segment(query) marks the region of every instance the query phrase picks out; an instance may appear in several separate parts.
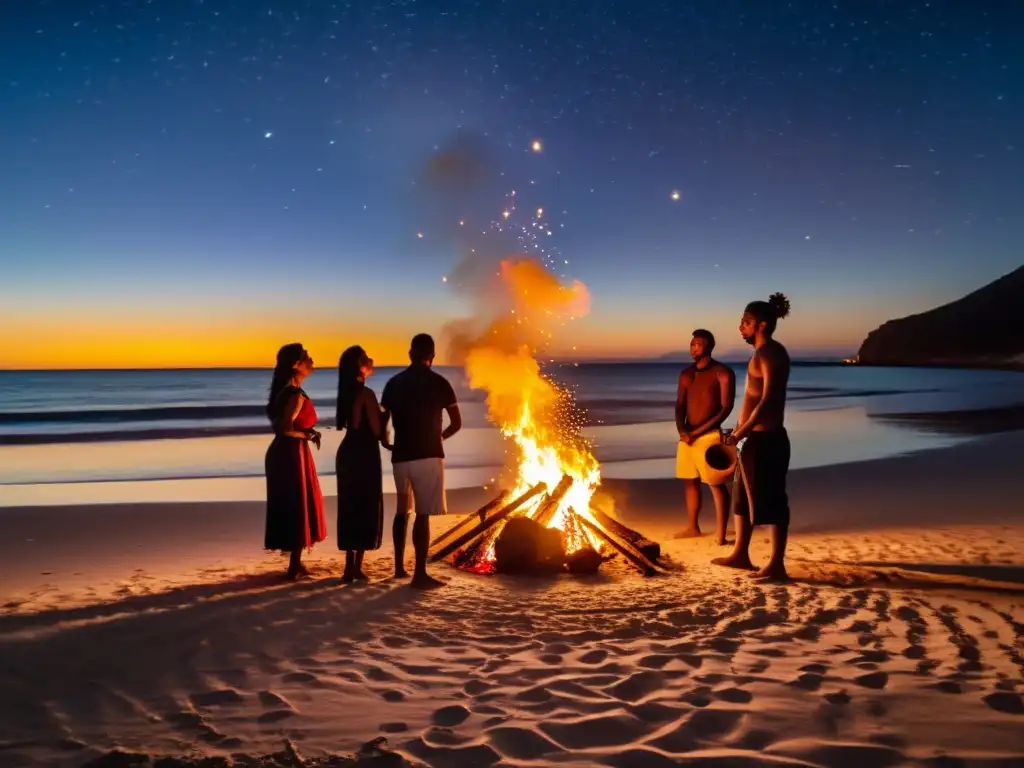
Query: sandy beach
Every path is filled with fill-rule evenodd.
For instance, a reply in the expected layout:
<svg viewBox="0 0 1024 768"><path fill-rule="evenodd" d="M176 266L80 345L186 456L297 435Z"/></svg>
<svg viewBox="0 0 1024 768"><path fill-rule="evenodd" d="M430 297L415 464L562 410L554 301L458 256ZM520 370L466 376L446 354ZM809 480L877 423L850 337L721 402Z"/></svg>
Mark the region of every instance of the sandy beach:
<svg viewBox="0 0 1024 768"><path fill-rule="evenodd" d="M254 756L280 752L286 739L308 764L351 765L341 757L380 737L400 756L369 750L363 764L451 766L1012 766L1024 760L1024 478L1019 467L1024 435L1011 433L895 459L795 470L790 481L794 521L789 586L771 586L708 564L719 551L708 536L692 542L671 539L682 523L682 489L671 480L607 481L605 488L622 520L662 542L673 572L645 580L620 561L607 563L597 577L542 579L474 576L436 565L449 586L424 595L390 579L390 544L367 558L370 586L341 585L341 560L331 537L308 558L316 580L284 585L282 559L261 553L263 510L258 502L0 509L0 765L13 766L155 765L159 758L225 758L207 765L299 764L293 755L259 764ZM452 512L471 512L490 496L482 488L451 492ZM767 532L757 532L753 552L759 562L767 552ZM702 519L712 528L709 499ZM327 513L333 537L333 497Z"/></svg>

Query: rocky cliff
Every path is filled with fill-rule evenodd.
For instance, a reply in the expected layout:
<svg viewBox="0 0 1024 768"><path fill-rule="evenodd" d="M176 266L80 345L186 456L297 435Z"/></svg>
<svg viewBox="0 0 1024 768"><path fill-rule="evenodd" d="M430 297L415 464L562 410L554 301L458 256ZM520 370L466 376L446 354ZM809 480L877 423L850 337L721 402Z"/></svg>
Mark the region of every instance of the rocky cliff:
<svg viewBox="0 0 1024 768"><path fill-rule="evenodd" d="M923 313L889 321L870 333L860 347L858 362L870 365L941 365L1011 367L1024 368L1024 264L1018 269L958 300Z"/></svg>

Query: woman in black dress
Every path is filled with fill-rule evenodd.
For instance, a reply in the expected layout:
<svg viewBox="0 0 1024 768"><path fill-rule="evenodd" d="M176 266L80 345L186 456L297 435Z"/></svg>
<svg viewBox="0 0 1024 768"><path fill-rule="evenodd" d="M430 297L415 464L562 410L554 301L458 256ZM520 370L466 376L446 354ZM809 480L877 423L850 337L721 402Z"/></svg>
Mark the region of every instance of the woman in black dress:
<svg viewBox="0 0 1024 768"><path fill-rule="evenodd" d="M336 459L338 491L338 549L347 552L343 581L369 580L362 568L364 551L378 549L382 543L383 521L382 472L379 446L382 439L380 409L375 393L365 385L366 378L373 372L373 362L360 346L352 346L340 357L337 408L337 428L347 430L339 447Z"/></svg>

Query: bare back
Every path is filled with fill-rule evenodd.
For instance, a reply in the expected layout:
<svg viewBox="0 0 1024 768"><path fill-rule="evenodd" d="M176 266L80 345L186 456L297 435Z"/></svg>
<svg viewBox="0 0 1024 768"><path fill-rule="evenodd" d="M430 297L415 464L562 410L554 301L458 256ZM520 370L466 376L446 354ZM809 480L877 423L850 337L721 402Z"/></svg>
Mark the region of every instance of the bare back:
<svg viewBox="0 0 1024 768"><path fill-rule="evenodd" d="M756 413L756 423L751 427L752 431L770 431L782 428L784 424L786 394L790 369L790 359L787 351L781 343L770 339L760 349L756 350L748 365L744 397L737 423L742 425Z"/></svg>

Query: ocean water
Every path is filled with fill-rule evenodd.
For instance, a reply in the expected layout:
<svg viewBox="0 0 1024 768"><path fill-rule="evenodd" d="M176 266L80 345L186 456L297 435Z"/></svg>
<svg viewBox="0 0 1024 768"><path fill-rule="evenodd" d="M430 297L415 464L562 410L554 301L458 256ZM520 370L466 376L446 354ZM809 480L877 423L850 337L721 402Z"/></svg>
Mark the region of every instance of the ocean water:
<svg viewBox="0 0 1024 768"><path fill-rule="evenodd" d="M270 437L264 410L269 370L50 371L42 372L0 371L0 506L26 503L217 498L258 498L262 492L263 455ZM883 457L947 445L971 438L962 434L946 434L921 421L911 426L889 417L895 414L982 409L1024 402L1024 375L1010 372L933 369L875 368L837 365L799 364L793 367L788 394L787 426L793 439L795 468ZM681 365L673 363L552 365L549 374L571 389L589 417L585 435L592 440L605 477L672 477L677 439L673 421L675 387ZM509 447L487 419L483 393L468 389L461 369L438 367L455 388L462 404L464 430L446 444L450 486L476 485L496 477L509 455ZM309 378L304 386L317 406L326 439L316 458L321 477L333 476L334 452L342 436L333 428L336 370L323 368ZM381 368L368 382L378 393L399 368ZM745 379L745 363L735 364L739 392ZM324 482L325 493L334 493L333 479Z"/></svg>

